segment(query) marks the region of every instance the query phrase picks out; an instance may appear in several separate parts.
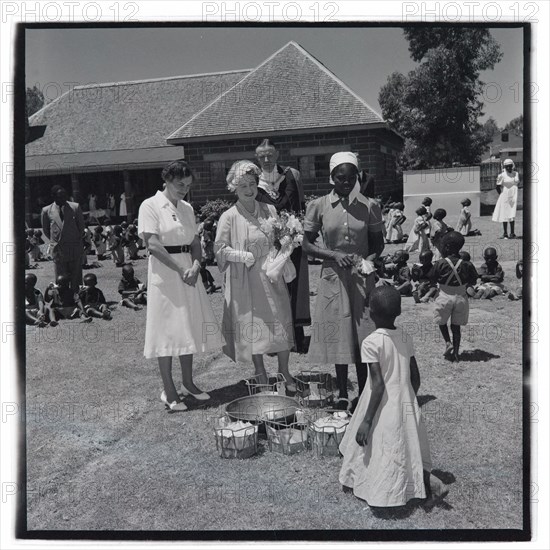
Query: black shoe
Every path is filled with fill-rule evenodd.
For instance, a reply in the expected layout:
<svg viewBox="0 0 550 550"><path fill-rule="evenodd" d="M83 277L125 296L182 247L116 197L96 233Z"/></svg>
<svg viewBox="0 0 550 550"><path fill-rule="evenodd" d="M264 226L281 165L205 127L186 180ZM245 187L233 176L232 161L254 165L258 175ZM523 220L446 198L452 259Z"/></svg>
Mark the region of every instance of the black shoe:
<svg viewBox="0 0 550 550"><path fill-rule="evenodd" d="M511 233L513 234L510 234L509 238L512 239L516 239L516 237L515 233Z"/></svg>

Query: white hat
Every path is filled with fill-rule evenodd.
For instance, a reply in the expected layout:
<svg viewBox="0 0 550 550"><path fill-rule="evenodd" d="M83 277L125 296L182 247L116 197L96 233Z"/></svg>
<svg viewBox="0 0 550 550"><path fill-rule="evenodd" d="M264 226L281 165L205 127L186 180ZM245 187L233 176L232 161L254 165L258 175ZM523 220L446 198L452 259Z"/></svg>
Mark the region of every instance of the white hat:
<svg viewBox="0 0 550 550"><path fill-rule="evenodd" d="M358 163L358 159L356 154L352 152L338 152L331 156L329 167L330 165L330 174L332 174L332 171L338 166L345 163L353 164L359 171ZM332 176L330 176L330 184L334 185L334 181L332 180Z"/></svg>

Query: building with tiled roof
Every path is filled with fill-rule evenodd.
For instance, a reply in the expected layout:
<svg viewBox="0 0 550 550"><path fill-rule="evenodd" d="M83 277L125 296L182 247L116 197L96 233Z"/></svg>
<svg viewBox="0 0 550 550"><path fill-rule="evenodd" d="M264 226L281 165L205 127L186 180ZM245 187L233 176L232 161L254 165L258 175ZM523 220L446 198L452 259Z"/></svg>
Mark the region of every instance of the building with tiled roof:
<svg viewBox="0 0 550 550"><path fill-rule="evenodd" d="M300 169L306 194L321 193L328 189L328 160L335 151L352 150L359 154L363 168L375 176L377 193L398 195L402 186L395 167L395 159L402 145L402 139L388 128L382 117L325 66L295 42L289 42L255 69L75 87L44 107L30 118L31 134L37 138L26 146L26 188L28 217L37 216L41 205L49 202L49 190L54 183L61 183L87 211L87 195L92 192L99 198L98 208L104 207L107 193L126 194L129 217L135 217L140 203L161 187L160 171L166 163L178 158L187 158L198 177L189 197L196 205L230 194L225 187L225 175L233 161L244 158L253 159L255 146L266 136L277 144L280 154L279 163Z"/></svg>

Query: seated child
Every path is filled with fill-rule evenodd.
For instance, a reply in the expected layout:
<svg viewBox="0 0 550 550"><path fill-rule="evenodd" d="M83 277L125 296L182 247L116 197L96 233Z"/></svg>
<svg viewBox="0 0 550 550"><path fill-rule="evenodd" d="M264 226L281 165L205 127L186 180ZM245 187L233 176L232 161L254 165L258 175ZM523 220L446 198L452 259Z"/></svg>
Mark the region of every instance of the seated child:
<svg viewBox="0 0 550 550"><path fill-rule="evenodd" d="M133 224L129 224L126 234L126 246L128 253L129 259L136 260L141 258L138 253L139 249L138 242L139 238L137 232L137 227Z"/></svg>
<svg viewBox="0 0 550 550"><path fill-rule="evenodd" d="M402 216L402 211L398 207L401 203L392 203L390 206L390 210L388 214L387 237L387 243L398 243L402 241L403 236L402 227L401 228L402 222L401 220Z"/></svg>
<svg viewBox="0 0 550 550"><path fill-rule="evenodd" d="M508 298L511 300L522 300L522 287L521 285L517 287L516 291L510 291L508 294ZM523 275L523 260L519 260L516 265L516 275L517 279L522 279Z"/></svg>
<svg viewBox="0 0 550 550"><path fill-rule="evenodd" d="M105 254L107 249L106 242L106 237L103 233L103 228L100 224L94 228L93 242L96 249L97 259L100 260L105 260Z"/></svg>
<svg viewBox="0 0 550 550"><path fill-rule="evenodd" d="M59 275L56 280L56 284L50 283L45 293L45 302L50 306L50 315L52 320L57 321L60 319L72 319L86 317L86 314L78 293L74 293L70 286L70 277L66 275ZM88 323L92 320L90 316L83 320Z"/></svg>
<svg viewBox="0 0 550 550"><path fill-rule="evenodd" d="M448 232L452 229L443 221L447 214L445 209L437 209L433 215L432 230L433 228L433 235L431 239L432 243L436 250L436 254L433 256L436 261L442 257L441 238Z"/></svg>
<svg viewBox="0 0 550 550"><path fill-rule="evenodd" d="M28 272L25 276L25 304L26 324L42 327L48 326L48 312L45 307L44 298L40 290L36 288L37 279L36 275ZM53 322L52 326L58 323Z"/></svg>
<svg viewBox="0 0 550 550"><path fill-rule="evenodd" d="M421 206L414 212L418 215L415 220L406 244L404 248L407 252L412 252L419 248L419 252L429 251L430 247L428 234L430 225L427 219L427 211L425 207Z"/></svg>
<svg viewBox="0 0 550 550"><path fill-rule="evenodd" d="M142 239L138 236L137 245L139 250L141 250L145 248L145 246ZM137 229L138 225L138 220L137 218L133 221L132 225L136 227Z"/></svg>
<svg viewBox="0 0 550 550"><path fill-rule="evenodd" d="M141 281L135 277L133 267L130 265L125 265L122 269L122 280L121 278L118 288L118 292L122 295L121 305L128 307L137 311L142 309L139 304L147 304L147 290L145 285L141 283Z"/></svg>
<svg viewBox="0 0 550 550"><path fill-rule="evenodd" d="M39 229L38 229L34 231L34 235L37 240L38 245L39 249L39 256L38 261L47 261L48 258L46 258L45 249L45 242L42 238L43 234L41 230Z"/></svg>
<svg viewBox="0 0 550 550"><path fill-rule="evenodd" d="M87 316L106 319L111 319L111 313L106 303L106 300L101 290L97 288L97 276L93 273L87 273L83 278L84 285L79 292L79 297L84 308L84 310Z"/></svg>
<svg viewBox="0 0 550 550"><path fill-rule="evenodd" d="M108 240L108 249L111 253L114 262L116 267L122 267L124 264L124 247L123 249L124 242L123 233L123 229L121 225L115 225L112 230L112 234L109 235Z"/></svg>
<svg viewBox="0 0 550 550"><path fill-rule="evenodd" d="M29 229L29 239L31 246L30 251L29 249L30 261L35 262L42 261L42 255L40 247L40 243L45 244L37 233L37 230Z"/></svg>
<svg viewBox="0 0 550 550"><path fill-rule="evenodd" d="M88 227L85 227L83 234L83 246L82 265L88 267L87 256L92 253L93 243L92 233Z"/></svg>
<svg viewBox="0 0 550 550"><path fill-rule="evenodd" d="M407 261L409 260L409 254L403 250L399 250L393 255L394 266L388 266L386 273L393 273L393 284L402 296L410 296L412 291L412 279L410 270L407 265Z"/></svg>
<svg viewBox="0 0 550 550"><path fill-rule="evenodd" d="M430 238L431 230L431 222L430 222L433 216L431 209L432 201L431 197L427 196L423 200L421 204L423 205L427 212L426 217L427 222L428 220L428 225L427 232L428 238Z"/></svg>
<svg viewBox="0 0 550 550"><path fill-rule="evenodd" d="M497 261L498 257L496 249L492 247L487 247L483 254L485 261L480 268L480 278L481 282L475 286L475 293L473 297L476 299L490 299L497 295L502 295L505 289L503 285L504 273L500 265Z"/></svg>
<svg viewBox="0 0 550 550"><path fill-rule="evenodd" d="M358 400L357 406L339 446L343 458L338 480L345 489L352 490L355 496L366 501L369 506L379 508L404 506L412 498L429 499L434 501L443 499L448 492L447 486L431 472L432 466L426 428L417 399L417 393L420 386L420 377L415 355L412 337L401 328L395 326L395 320L401 313L401 297L394 288L386 286L373 288L370 298L370 315L377 329L362 341L361 352L362 362L368 364L370 383L366 385Z"/></svg>
<svg viewBox="0 0 550 550"><path fill-rule="evenodd" d="M419 256L419 264L415 264L411 270L412 280L418 283L413 293L413 297L416 303L426 303L437 294L437 285L430 280L429 275L433 266L433 251L424 251Z"/></svg>
<svg viewBox="0 0 550 550"><path fill-rule="evenodd" d="M468 198L461 200L462 209L455 230L459 232L465 236L472 236L476 235L480 236L481 232L478 230L472 230L471 214L469 208L471 205L471 200Z"/></svg>
<svg viewBox="0 0 550 550"><path fill-rule="evenodd" d="M476 283L478 275L473 263L460 259L459 254L465 242L464 238L459 232L451 231L442 236L441 246L444 257L436 262L429 276L433 283L439 283L439 293L434 303L434 320L438 325L446 344L444 357L455 361L459 361L459 352L461 337L461 326L468 324L469 306L466 290L467 286ZM452 344L447 324L450 320L453 337Z"/></svg>

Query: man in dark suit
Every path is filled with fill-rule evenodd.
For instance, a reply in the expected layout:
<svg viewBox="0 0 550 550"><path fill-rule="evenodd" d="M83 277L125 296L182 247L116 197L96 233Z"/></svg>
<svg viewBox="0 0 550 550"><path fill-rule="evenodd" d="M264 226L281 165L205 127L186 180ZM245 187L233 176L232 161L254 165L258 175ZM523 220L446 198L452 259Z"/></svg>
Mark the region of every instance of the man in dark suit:
<svg viewBox="0 0 550 550"><path fill-rule="evenodd" d="M83 215L80 205L75 202L67 202L67 191L61 185L53 185L51 192L54 202L42 209L42 228L45 235L52 242L51 252L54 263L55 275L56 279L59 275L68 275L71 280L71 289L76 293L82 283L82 264L84 221Z"/></svg>
<svg viewBox="0 0 550 550"><path fill-rule="evenodd" d="M281 166L277 164L279 154L273 143L268 139L264 139L256 149L256 159L262 170L258 187L257 201L273 205L279 211L285 210L291 213L298 214L305 209L305 200L300 178L300 172L294 168ZM295 338L296 352L307 353L307 346L305 340L303 327L311 324L309 301L309 280L307 255L302 254L302 248L298 247L293 251L291 258L296 270L297 276L288 286L290 296Z"/></svg>

